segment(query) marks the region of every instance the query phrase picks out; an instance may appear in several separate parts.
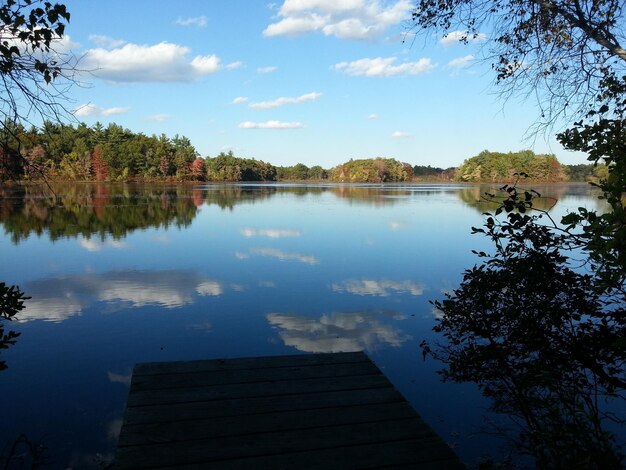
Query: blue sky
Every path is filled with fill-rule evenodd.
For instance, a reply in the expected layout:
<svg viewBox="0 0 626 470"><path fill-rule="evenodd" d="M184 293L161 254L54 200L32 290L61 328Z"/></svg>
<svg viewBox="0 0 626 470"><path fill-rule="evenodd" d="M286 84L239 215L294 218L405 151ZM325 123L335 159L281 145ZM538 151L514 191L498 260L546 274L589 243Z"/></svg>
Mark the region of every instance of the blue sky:
<svg viewBox="0 0 626 470"><path fill-rule="evenodd" d="M412 2L404 0L289 0L273 3L254 0L187 0L183 2L67 0L72 19L66 32L73 51L82 58L79 67L93 71L83 79L89 86L72 88L71 97L77 118L89 124L115 122L136 132L188 136L204 158L230 149L238 156L251 157L280 165L301 163L329 168L351 158L390 157L410 163L445 167L458 165L481 150L512 151L524 148L553 153L564 163L585 163L584 156L563 151L555 141L541 136L533 140L523 140L538 113L534 103L515 98L505 102L498 98L489 64L480 62L480 50L489 34L468 45L459 44L454 33L443 39L429 34L415 39L405 36Z"/></svg>

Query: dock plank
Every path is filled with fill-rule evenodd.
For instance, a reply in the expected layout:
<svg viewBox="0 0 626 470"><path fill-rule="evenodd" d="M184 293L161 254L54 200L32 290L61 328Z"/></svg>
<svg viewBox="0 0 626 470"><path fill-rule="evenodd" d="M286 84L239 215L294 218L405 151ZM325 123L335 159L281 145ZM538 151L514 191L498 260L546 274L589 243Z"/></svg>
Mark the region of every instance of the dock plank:
<svg viewBox="0 0 626 470"><path fill-rule="evenodd" d="M294 395L282 395L279 401L274 396L249 398L245 400L236 399L148 406L134 406L126 409L125 420L126 425L200 419L228 416L247 416L261 413L284 412L306 409L323 409L329 407L349 406L353 405L387 403L404 401L402 395L392 388L376 388L370 389L310 393Z"/></svg>
<svg viewBox="0 0 626 470"><path fill-rule="evenodd" d="M364 362L370 362L368 357L362 352L308 355L295 355L224 359L207 360L142 363L136 365L133 375L151 375L169 373L185 373L206 371L223 370L262 369L282 367L314 365L347 363Z"/></svg>
<svg viewBox="0 0 626 470"><path fill-rule="evenodd" d="M243 419L239 416L233 416L203 419L196 419L190 422L182 421L161 422L146 424L127 425L124 435L120 437L119 445L123 446L197 439L201 439L268 432L329 426L383 421L414 417L414 413L409 404L402 402L373 404L327 408L323 409L309 409L293 411L248 415Z"/></svg>
<svg viewBox="0 0 626 470"><path fill-rule="evenodd" d="M128 406L141 406L163 404L169 404L199 401L230 399L236 398L241 399L263 396L277 396L293 394L343 390L350 390L389 387L389 382L383 375L372 375L291 380L286 380L279 382L258 382L250 384L227 384L201 387L174 389L161 389L139 390L129 396Z"/></svg>
<svg viewBox="0 0 626 470"><path fill-rule="evenodd" d="M206 370L186 373L173 373L137 376L133 378L133 389L137 391L142 390L179 388L202 387L213 385L234 384L245 384L257 382L271 382L284 380L288 378L291 380L378 374L378 369L370 362L359 362L355 363L349 363L300 366L291 366L262 369L216 370L208 374Z"/></svg>
<svg viewBox="0 0 626 470"><path fill-rule="evenodd" d="M417 464L424 469L464 468L452 451L415 412L402 396L363 352L324 354L139 364L134 369L126 412L117 448L115 466L120 469L161 468L201 469L206 468L353 468L410 467Z"/></svg>

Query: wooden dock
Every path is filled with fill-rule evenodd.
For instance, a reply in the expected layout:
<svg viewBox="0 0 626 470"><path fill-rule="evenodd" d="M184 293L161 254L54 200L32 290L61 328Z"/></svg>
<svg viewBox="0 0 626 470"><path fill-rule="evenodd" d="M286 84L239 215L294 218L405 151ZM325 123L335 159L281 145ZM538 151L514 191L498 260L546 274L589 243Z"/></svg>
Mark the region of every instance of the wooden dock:
<svg viewBox="0 0 626 470"><path fill-rule="evenodd" d="M134 369L128 401L115 459L115 468L132 469L175 467L185 469L346 469L391 467L429 469L457 469L464 468L452 451L415 412L402 396L363 352L349 353L302 355L180 362L137 364Z"/></svg>

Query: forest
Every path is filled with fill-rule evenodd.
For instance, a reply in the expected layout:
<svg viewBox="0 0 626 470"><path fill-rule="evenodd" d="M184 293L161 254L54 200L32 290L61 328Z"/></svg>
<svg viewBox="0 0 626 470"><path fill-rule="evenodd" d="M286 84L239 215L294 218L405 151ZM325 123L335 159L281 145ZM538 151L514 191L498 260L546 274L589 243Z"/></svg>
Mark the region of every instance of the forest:
<svg viewBox="0 0 626 470"><path fill-rule="evenodd" d="M504 153L485 150L463 162L459 168L443 168L405 163L392 158L374 158L352 159L327 170L317 165L309 167L302 163L291 166L277 166L260 160L235 156L232 151L203 158L186 136L147 135L134 132L114 123L104 126L99 122L90 127L82 122L76 126L45 121L41 128L26 128L20 124L5 124L0 138L9 144L0 149L0 179L16 179L30 181L45 179L65 181L134 181L139 180L232 182L249 181L324 181L354 183L392 183L418 181L461 182L511 182L515 174L526 173L533 182L595 181L603 177L609 172L603 165L582 164L569 166L561 164L554 155L536 154L529 150Z"/></svg>

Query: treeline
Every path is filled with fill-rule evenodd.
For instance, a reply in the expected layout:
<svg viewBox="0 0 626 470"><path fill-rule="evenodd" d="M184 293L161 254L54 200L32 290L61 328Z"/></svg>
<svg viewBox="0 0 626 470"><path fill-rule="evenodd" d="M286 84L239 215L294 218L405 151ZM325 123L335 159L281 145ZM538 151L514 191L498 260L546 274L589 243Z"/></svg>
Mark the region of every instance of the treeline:
<svg viewBox="0 0 626 470"><path fill-rule="evenodd" d="M476 156L464 161L456 173L461 181L478 182L512 181L516 174L524 173L528 175L528 179L535 181L556 182L565 181L567 176L563 168L554 155L536 154L529 150L508 153L492 152L485 150Z"/></svg>
<svg viewBox="0 0 626 470"><path fill-rule="evenodd" d="M562 165L553 154L536 154L529 150L504 153L485 150L476 156L465 160L456 172L457 180L467 182L505 182L515 180L515 174L526 173L528 180L540 182L561 182L568 181L575 182L594 181L608 176L608 169L603 165L584 164L576 165Z"/></svg>
<svg viewBox="0 0 626 470"><path fill-rule="evenodd" d="M597 180L606 176L607 167L588 165L561 165L554 155L536 154L529 150L505 153L485 151L467 160L458 168L442 168L407 164L391 158L353 159L328 170L318 165L309 167L301 163L291 166L277 166L252 158L237 157L231 152L221 153L214 157L202 158L187 137L176 135L172 139L163 134L149 136L131 131L113 123L105 127L100 122L91 127L81 123L76 126L45 122L40 129L32 127L28 130L21 125L6 124L0 130L0 180L11 178L28 180L51 179L82 181L127 181L136 179L157 180L231 182L256 181L322 181L371 183L425 181L451 181L478 182L511 181L516 173L527 173L530 180L544 182Z"/></svg>
<svg viewBox="0 0 626 470"><path fill-rule="evenodd" d="M147 178L174 178L180 180L204 179L204 163L187 137L175 135L172 139L165 136L149 136L131 131L113 123L105 127L98 123L91 127L81 123L77 127L46 121L40 129L33 127L27 130L21 125L6 124L0 133L0 177L14 177L26 179L56 178L70 180L90 180L107 181L126 180L138 177Z"/></svg>
<svg viewBox="0 0 626 470"><path fill-rule="evenodd" d="M411 181L413 178L413 167L407 163L403 163L391 158L376 158L372 159L363 159L353 160L337 166L330 171L330 180L340 182L398 182Z"/></svg>

